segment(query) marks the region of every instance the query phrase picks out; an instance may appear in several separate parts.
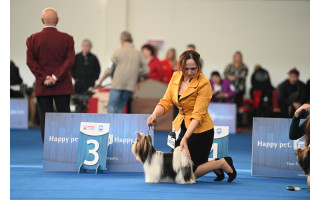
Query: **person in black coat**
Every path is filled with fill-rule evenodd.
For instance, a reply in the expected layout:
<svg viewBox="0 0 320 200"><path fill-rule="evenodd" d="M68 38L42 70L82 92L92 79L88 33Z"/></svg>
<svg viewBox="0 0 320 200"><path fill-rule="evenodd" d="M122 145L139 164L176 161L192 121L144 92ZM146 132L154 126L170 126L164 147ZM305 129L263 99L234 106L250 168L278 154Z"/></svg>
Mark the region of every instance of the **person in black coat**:
<svg viewBox="0 0 320 200"><path fill-rule="evenodd" d="M19 70L19 69L11 59L10 62L10 86L20 85L24 82L23 81L20 75ZM15 90L11 88L10 89L10 97L13 98L22 98L25 96L19 91Z"/></svg>
<svg viewBox="0 0 320 200"><path fill-rule="evenodd" d="M279 99L278 99L280 110L281 108L282 117L289 117L291 118L297 109L302 106L303 102L304 104L306 100L306 87L304 83L299 80L299 71L295 68L289 71L289 78L280 84L278 88Z"/></svg>
<svg viewBox="0 0 320 200"><path fill-rule="evenodd" d="M254 109L254 116L263 117L269 117L271 116L273 111L272 102L272 97L274 88L271 83L270 77L268 71L260 66L261 65L257 65L256 64L254 73L252 75L251 79L251 83L252 87L250 91L251 99L257 100L260 102L257 108Z"/></svg>
<svg viewBox="0 0 320 200"><path fill-rule="evenodd" d="M71 75L75 80L74 88L76 94L81 94L87 92L89 87L94 87L95 83L95 81L99 78L100 72L100 65L98 60L96 56L90 52L92 45L91 41L87 39L85 39L82 43L82 52L76 54L75 58L75 62L73 67L71 70Z"/></svg>

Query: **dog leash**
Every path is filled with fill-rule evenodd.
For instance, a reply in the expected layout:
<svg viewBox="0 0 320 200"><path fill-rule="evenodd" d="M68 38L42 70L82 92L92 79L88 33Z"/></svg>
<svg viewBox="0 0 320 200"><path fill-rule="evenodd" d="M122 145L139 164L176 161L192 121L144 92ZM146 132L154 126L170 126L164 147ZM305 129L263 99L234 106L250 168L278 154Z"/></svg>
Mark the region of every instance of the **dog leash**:
<svg viewBox="0 0 320 200"><path fill-rule="evenodd" d="M148 130L148 136L149 134L151 129L155 130L154 129L152 125L148 125L149 129ZM154 127L156 124L154 120L154 122Z"/></svg>
<svg viewBox="0 0 320 200"><path fill-rule="evenodd" d="M150 132L150 131L152 128L152 126L147 126L149 127L148 132L148 136Z"/></svg>

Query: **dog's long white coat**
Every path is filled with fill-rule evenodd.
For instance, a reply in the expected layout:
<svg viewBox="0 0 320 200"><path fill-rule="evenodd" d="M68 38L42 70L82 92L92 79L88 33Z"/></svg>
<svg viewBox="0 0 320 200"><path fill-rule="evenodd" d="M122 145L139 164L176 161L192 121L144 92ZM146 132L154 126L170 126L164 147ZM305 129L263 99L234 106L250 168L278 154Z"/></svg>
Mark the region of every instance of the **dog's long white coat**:
<svg viewBox="0 0 320 200"><path fill-rule="evenodd" d="M156 152L151 158L151 162L147 159L144 164L145 177L145 181L148 182L152 183L165 182L174 182L182 184L190 184L195 183L195 176L192 170L192 166L193 164L191 160L187 155L184 149L181 152L180 147L176 147L173 153L173 169L177 174L175 180L173 180L169 178L162 179L161 176L162 168L164 160L163 153L161 152ZM191 180L187 182L184 179L184 175L181 169L183 167L191 167Z"/></svg>

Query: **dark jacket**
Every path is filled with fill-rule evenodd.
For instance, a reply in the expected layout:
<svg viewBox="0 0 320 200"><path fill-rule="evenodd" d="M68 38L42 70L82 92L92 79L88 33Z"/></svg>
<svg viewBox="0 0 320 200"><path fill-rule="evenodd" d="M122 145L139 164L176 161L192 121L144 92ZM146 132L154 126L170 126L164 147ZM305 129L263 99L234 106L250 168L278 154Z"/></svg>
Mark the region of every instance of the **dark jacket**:
<svg viewBox="0 0 320 200"><path fill-rule="evenodd" d="M73 37L65 33L59 31L53 27L47 27L40 32L33 34L28 38L26 42L27 48L27 64L31 71L35 77L35 96L39 96L62 95L71 94L74 92L71 78L70 71L74 63L74 58L75 54L74 49L74 42ZM56 76L58 80L54 86L50 87L45 86L44 83L47 75L51 76L52 74Z"/></svg>
<svg viewBox="0 0 320 200"><path fill-rule="evenodd" d="M296 84L292 85L290 84L289 80L286 80L280 84L278 89L279 91L279 103L287 106L292 105L293 102L298 102L302 104L305 103L306 99L306 88L304 83L298 80Z"/></svg>
<svg viewBox="0 0 320 200"><path fill-rule="evenodd" d="M23 83L21 82L23 82L21 77L20 76L19 72L19 68L15 65L13 61L10 61L10 85L19 85Z"/></svg>
<svg viewBox="0 0 320 200"><path fill-rule="evenodd" d="M95 83L95 81L99 78L100 72L100 65L98 60L96 56L90 52L85 56L82 55L82 51L81 53L76 54L73 68L71 70L71 76L75 79L75 83L74 88L76 93L82 93L87 91L89 87L93 87Z"/></svg>

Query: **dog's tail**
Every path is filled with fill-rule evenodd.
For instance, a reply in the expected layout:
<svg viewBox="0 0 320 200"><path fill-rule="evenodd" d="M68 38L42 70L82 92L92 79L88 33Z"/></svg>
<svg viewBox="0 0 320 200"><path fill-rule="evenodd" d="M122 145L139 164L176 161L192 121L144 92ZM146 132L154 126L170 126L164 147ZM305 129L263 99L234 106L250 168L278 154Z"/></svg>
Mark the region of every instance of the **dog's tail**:
<svg viewBox="0 0 320 200"><path fill-rule="evenodd" d="M174 148L173 157L174 157L173 162L173 167L175 171L176 171L181 168L186 167L193 167L193 163L191 159L187 156L185 149L184 148L181 152L180 147L181 146Z"/></svg>

